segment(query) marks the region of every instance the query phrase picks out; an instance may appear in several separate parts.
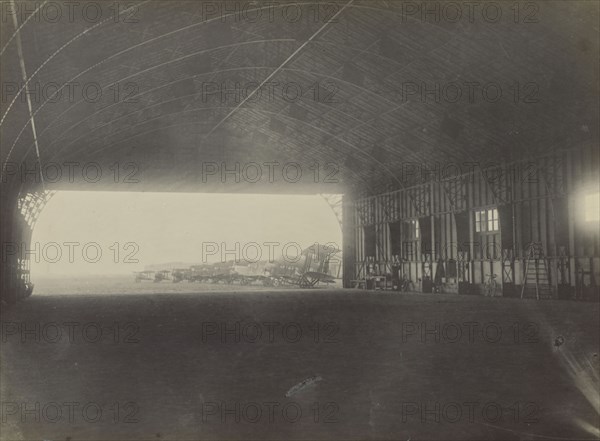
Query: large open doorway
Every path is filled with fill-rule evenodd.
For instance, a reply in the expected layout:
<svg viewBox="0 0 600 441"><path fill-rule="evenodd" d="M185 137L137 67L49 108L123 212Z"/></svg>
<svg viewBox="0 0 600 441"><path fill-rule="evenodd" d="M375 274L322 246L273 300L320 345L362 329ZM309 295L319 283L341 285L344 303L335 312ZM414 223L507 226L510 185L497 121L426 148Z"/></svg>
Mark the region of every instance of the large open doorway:
<svg viewBox="0 0 600 441"><path fill-rule="evenodd" d="M57 192L47 204L40 216L34 230L31 244L20 251L30 260L31 278L37 295L66 294L176 293L220 289L263 289L270 286L319 287L341 287L341 267L342 233L331 195L198 194L188 193L78 192Z"/></svg>

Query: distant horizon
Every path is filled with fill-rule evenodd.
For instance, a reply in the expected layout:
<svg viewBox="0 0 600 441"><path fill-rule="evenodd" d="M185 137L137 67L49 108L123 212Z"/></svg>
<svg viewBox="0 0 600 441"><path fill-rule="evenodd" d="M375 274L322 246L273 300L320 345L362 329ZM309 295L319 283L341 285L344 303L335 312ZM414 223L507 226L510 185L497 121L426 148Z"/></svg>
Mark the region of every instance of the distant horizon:
<svg viewBox="0 0 600 441"><path fill-rule="evenodd" d="M124 278L130 276L126 273L100 274L87 273L89 274L43 274L36 276L31 280L35 284L36 280L55 279L65 279L88 278L96 278L115 277ZM130 274L133 276L134 271Z"/></svg>

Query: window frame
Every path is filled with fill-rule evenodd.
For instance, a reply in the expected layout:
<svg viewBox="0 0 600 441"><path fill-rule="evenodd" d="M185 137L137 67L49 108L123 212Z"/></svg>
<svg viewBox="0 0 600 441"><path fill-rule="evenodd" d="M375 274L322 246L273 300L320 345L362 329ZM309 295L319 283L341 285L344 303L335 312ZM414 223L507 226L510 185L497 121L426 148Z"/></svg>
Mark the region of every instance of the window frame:
<svg viewBox="0 0 600 441"><path fill-rule="evenodd" d="M475 233L488 233L492 234L500 232L499 217L498 207L490 207L492 208L479 209L475 210L474 225L475 223Z"/></svg>

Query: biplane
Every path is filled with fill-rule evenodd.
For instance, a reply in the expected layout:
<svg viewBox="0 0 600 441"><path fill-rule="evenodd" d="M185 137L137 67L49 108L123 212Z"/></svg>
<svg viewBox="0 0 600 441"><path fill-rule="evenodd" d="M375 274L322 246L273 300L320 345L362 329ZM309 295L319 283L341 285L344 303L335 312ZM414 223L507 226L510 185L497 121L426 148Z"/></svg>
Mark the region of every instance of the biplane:
<svg viewBox="0 0 600 441"><path fill-rule="evenodd" d="M294 285L304 288L314 287L319 283L333 284L335 280L329 269L331 258L341 250L334 247L319 244L315 244L302 251L297 261L293 262L289 262L285 259L280 259L268 268L268 272L272 280L274 285Z"/></svg>
<svg viewBox="0 0 600 441"><path fill-rule="evenodd" d="M135 282L140 283L138 282L145 281L152 281L156 283L165 280L170 280L172 279L171 275L171 271L165 270L158 271L144 270L146 271L134 272L135 278Z"/></svg>
<svg viewBox="0 0 600 441"><path fill-rule="evenodd" d="M134 272L135 276L135 282L139 283L140 282L144 280L150 280L150 281L154 280L154 276L155 272L153 271L141 271L139 272Z"/></svg>
<svg viewBox="0 0 600 441"><path fill-rule="evenodd" d="M171 271L169 270L156 271L154 279L154 283L160 282L164 280L171 280Z"/></svg>
<svg viewBox="0 0 600 441"><path fill-rule="evenodd" d="M173 269L172 273L171 274L173 283L178 283L185 280L189 280L191 276L191 269L189 268L179 268L177 269Z"/></svg>

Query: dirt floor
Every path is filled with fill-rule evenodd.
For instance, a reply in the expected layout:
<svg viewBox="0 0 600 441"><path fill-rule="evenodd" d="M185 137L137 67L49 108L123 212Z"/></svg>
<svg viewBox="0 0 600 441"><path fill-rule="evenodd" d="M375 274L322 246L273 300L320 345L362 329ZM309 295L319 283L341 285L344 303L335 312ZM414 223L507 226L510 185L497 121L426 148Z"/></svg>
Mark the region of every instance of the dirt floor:
<svg viewBox="0 0 600 441"><path fill-rule="evenodd" d="M249 290L242 292L212 292L156 294L36 296L2 312L1 379L1 440L235 440L239 439L344 440L373 439L406 440L563 440L598 439L599 415L599 304L432 294L405 294L351 290Z"/></svg>

